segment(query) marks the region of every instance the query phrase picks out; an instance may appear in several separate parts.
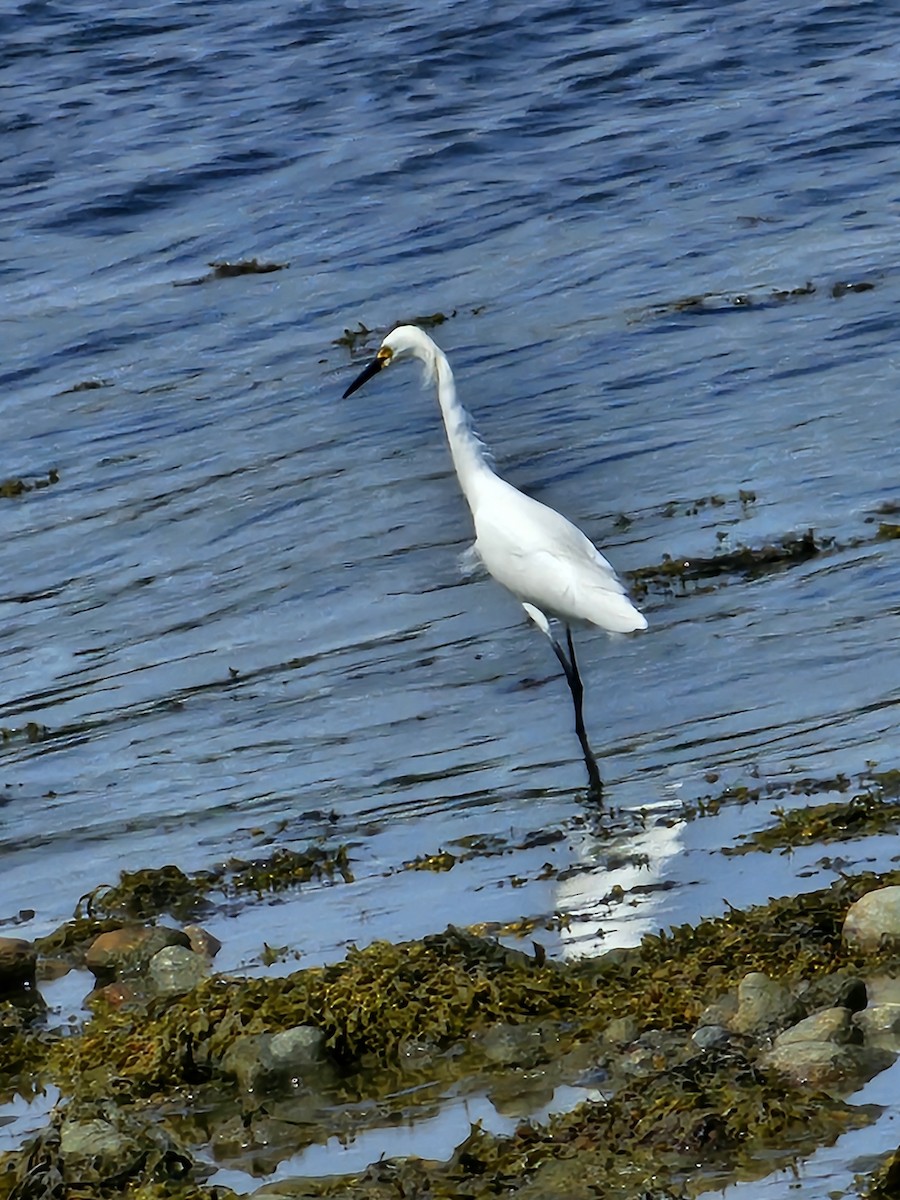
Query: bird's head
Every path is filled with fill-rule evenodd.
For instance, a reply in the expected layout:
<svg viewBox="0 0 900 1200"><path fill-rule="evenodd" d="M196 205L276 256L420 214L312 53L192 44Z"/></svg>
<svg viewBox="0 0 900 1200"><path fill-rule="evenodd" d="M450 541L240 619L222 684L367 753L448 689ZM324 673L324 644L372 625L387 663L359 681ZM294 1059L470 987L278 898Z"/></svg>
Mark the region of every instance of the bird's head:
<svg viewBox="0 0 900 1200"><path fill-rule="evenodd" d="M430 365L435 351L433 342L422 330L412 325L400 325L395 328L384 338L376 355L345 391L343 398L347 398L365 384L368 380L393 363L413 356Z"/></svg>

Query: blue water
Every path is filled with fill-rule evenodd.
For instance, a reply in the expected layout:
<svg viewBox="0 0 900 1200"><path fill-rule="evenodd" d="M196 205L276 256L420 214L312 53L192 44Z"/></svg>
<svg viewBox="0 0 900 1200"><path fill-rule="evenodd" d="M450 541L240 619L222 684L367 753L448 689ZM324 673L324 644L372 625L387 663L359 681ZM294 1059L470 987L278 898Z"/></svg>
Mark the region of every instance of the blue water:
<svg viewBox="0 0 900 1200"><path fill-rule="evenodd" d="M263 943L296 946L308 963L341 956L350 941L418 936L444 926L567 911L576 919L551 952L588 952L655 927L830 879L796 880L792 863L721 859L717 847L766 817L766 805L708 822L677 822L679 805L723 781L898 765L898 542L873 541L880 506L900 501L896 346L900 15L882 3L661 3L403 4L33 3L0 13L1 477L46 483L0 505L0 918L28 937L56 926L84 892L128 869L174 861L188 870L277 843L351 842L356 883L313 890L219 923L224 965L259 970ZM579 523L622 571L814 528L841 548L790 570L647 595L648 634L612 642L597 630L580 633L589 727L615 808L669 814L663 833L636 833L649 877L678 885L611 910L601 903L630 834L587 818L566 690L548 646L492 582L461 577L458 560L472 536L433 403L411 369L394 371L343 403L339 396L379 337L348 353L342 332L440 312L449 318L433 330L455 368L459 388L504 475ZM565 835L555 845L467 863L443 877L398 868L474 833L521 846L543 826ZM211 261L253 259L286 269L195 284ZM537 879L546 860L579 870L576 886Z"/></svg>

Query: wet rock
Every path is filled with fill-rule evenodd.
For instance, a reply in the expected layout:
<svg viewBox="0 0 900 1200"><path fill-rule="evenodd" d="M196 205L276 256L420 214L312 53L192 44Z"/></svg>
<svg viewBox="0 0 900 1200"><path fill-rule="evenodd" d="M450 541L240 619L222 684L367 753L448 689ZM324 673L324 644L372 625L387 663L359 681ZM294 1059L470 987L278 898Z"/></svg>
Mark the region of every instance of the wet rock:
<svg viewBox="0 0 900 1200"><path fill-rule="evenodd" d="M282 1180L265 1184L249 1195L248 1200L306 1200L311 1195L309 1181L299 1178Z"/></svg>
<svg viewBox="0 0 900 1200"><path fill-rule="evenodd" d="M36 952L32 943L24 939L5 937L0 937L0 995L35 987Z"/></svg>
<svg viewBox="0 0 900 1200"><path fill-rule="evenodd" d="M64 1120L60 1130L60 1154L67 1169L73 1173L88 1165L103 1178L119 1174L128 1175L135 1169L141 1156L141 1150L136 1140L127 1134L119 1131L111 1122L98 1118L83 1120Z"/></svg>
<svg viewBox="0 0 900 1200"><path fill-rule="evenodd" d="M880 975L869 978L868 985L869 1006L875 1006L891 1004L900 1004L900 978L893 977L888 975Z"/></svg>
<svg viewBox="0 0 900 1200"><path fill-rule="evenodd" d="M87 952L85 960L88 968L99 982L108 982L117 977L143 973L153 956L168 946L190 946L189 937L179 930L160 926L147 927L134 925L128 926L101 934L94 940Z"/></svg>
<svg viewBox="0 0 900 1200"><path fill-rule="evenodd" d="M738 987L737 1010L731 1021L731 1028L736 1032L759 1036L783 1029L796 1021L801 1014L800 1006L792 994L787 988L760 972L753 972L743 978Z"/></svg>
<svg viewBox="0 0 900 1200"><path fill-rule="evenodd" d="M790 1027L777 1036L774 1043L775 1048L803 1042L827 1042L837 1044L860 1044L863 1040L859 1028L852 1022L850 1010L842 1007L836 1007L813 1014Z"/></svg>
<svg viewBox="0 0 900 1200"><path fill-rule="evenodd" d="M843 1091L853 1090L892 1064L894 1056L890 1051L874 1046L842 1045L834 1042L814 1041L795 1041L777 1045L761 1057L759 1065L774 1070L795 1085L805 1085L815 1088L839 1088Z"/></svg>
<svg viewBox="0 0 900 1200"><path fill-rule="evenodd" d="M89 998L92 1003L96 1001L115 1009L121 1008L140 999L141 995L133 984L125 982L113 982L93 991Z"/></svg>
<svg viewBox="0 0 900 1200"><path fill-rule="evenodd" d="M398 1045L398 1062L401 1067L409 1068L414 1070L433 1060L439 1053L437 1045L433 1040L426 1038L408 1038L401 1041Z"/></svg>
<svg viewBox="0 0 900 1200"><path fill-rule="evenodd" d="M240 1086L250 1092L267 1092L295 1081L299 1076L322 1063L325 1058L325 1035L316 1027L300 1025L276 1034L245 1035L237 1038L228 1049L221 1063L222 1071L236 1079Z"/></svg>
<svg viewBox="0 0 900 1200"><path fill-rule="evenodd" d="M604 1032L604 1040L616 1046L624 1046L632 1043L639 1037L640 1029L637 1021L631 1017L619 1017L613 1019L608 1023Z"/></svg>
<svg viewBox="0 0 900 1200"><path fill-rule="evenodd" d="M867 893L850 906L843 927L843 938L851 945L863 950L876 950L886 938L900 939L900 886L891 886Z"/></svg>
<svg viewBox="0 0 900 1200"><path fill-rule="evenodd" d="M502 1065L525 1067L530 1067L545 1059L544 1040L541 1030L534 1026L499 1023L486 1030L479 1038L482 1050L489 1062Z"/></svg>
<svg viewBox="0 0 900 1200"><path fill-rule="evenodd" d="M667 1067L670 1059L679 1056L683 1042L679 1036L659 1030L648 1030L621 1056L618 1065L623 1074L629 1077L656 1075Z"/></svg>
<svg viewBox="0 0 900 1200"><path fill-rule="evenodd" d="M166 946L152 957L149 963L148 974L157 994L176 995L187 993L210 974L209 959L183 946Z"/></svg>
<svg viewBox="0 0 900 1200"><path fill-rule="evenodd" d="M189 939L190 948L194 953L203 955L210 959L215 958L223 944L211 933L199 925L188 925L183 927L183 931Z"/></svg>
<svg viewBox="0 0 900 1200"><path fill-rule="evenodd" d="M737 1012L738 1004L736 995L732 993L726 993L704 1009L698 1020L698 1027L711 1026L730 1027Z"/></svg>
<svg viewBox="0 0 900 1200"><path fill-rule="evenodd" d="M868 994L866 982L857 976L841 971L819 977L810 982L799 997L805 1009L809 1012L832 1008L845 1008L854 1013L865 1008L868 1002Z"/></svg>
<svg viewBox="0 0 900 1200"><path fill-rule="evenodd" d="M235 1160L258 1146L250 1123L239 1115L232 1115L215 1126L210 1138L210 1147L216 1160Z"/></svg>
<svg viewBox="0 0 900 1200"><path fill-rule="evenodd" d="M708 1050L715 1049L725 1046L730 1040L732 1035L729 1029L720 1025L707 1024L699 1026L692 1036L691 1040L700 1050Z"/></svg>
<svg viewBox="0 0 900 1200"><path fill-rule="evenodd" d="M274 1070L295 1074L324 1060L325 1056L325 1034L315 1026L299 1025L273 1035L269 1041L268 1054Z"/></svg>
<svg viewBox="0 0 900 1200"><path fill-rule="evenodd" d="M884 1045L894 1048L900 1048L900 1004L888 1003L868 1007L854 1015L854 1021L867 1042Z"/></svg>

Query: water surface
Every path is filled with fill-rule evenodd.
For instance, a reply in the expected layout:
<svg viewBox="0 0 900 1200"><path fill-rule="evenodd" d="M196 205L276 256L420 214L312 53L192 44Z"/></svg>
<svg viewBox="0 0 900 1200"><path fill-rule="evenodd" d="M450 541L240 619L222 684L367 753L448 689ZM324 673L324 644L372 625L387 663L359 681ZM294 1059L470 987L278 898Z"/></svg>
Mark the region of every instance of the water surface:
<svg viewBox="0 0 900 1200"><path fill-rule="evenodd" d="M550 953L588 953L653 928L833 878L818 862L723 860L717 849L766 817L765 804L701 822L680 820L681 805L730 781L897 765L898 543L875 540L880 508L898 502L897 254L900 18L877 4L637 4L338 4L140 3L102 9L79 1L13 4L0 19L3 154L0 229L4 238L0 476L48 484L0 501L0 803L0 916L31 937L67 919L81 894L129 869L173 861L188 870L276 845L349 842L356 880L220 919L224 965L259 970L263 942L294 947L307 963L340 957L349 941L414 937L444 926L568 912L570 931L546 936ZM833 549L791 569L646 595L649 633L630 640L580 633L589 725L616 820L587 807L567 695L550 648L492 582L461 577L458 559L472 538L433 403L411 369L393 371L344 403L338 398L360 364L336 338L434 312L463 397L508 479L576 520L625 573L676 556L763 543L812 527ZM398 870L404 862L474 836L503 838L513 855L471 859L444 876ZM212 261L255 258L287 269L194 284ZM602 898L641 875L673 886L611 909ZM560 832L552 847L528 846L536 828ZM569 879L537 879L548 860Z"/></svg>

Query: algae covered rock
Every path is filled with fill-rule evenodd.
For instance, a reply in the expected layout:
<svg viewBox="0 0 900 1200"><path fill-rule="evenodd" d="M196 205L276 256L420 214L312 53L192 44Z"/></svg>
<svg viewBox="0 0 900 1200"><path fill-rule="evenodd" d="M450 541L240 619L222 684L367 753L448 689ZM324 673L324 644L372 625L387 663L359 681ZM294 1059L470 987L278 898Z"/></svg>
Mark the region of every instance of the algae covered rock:
<svg viewBox="0 0 900 1200"><path fill-rule="evenodd" d="M98 1118L83 1120L64 1120L60 1128L59 1141L59 1152L64 1168L75 1174L88 1166L101 1178L122 1174L127 1175L135 1171L140 1161L141 1150L137 1139L119 1130L110 1121Z"/></svg>

